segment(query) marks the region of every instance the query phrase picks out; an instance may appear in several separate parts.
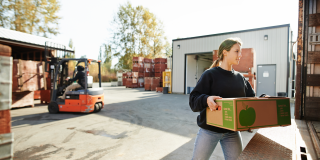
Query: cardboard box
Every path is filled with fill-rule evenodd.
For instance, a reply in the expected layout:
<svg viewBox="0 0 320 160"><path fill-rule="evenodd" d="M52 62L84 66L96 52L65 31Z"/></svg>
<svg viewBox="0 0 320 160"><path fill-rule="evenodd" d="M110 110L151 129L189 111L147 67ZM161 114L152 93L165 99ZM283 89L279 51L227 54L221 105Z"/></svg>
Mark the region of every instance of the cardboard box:
<svg viewBox="0 0 320 160"><path fill-rule="evenodd" d="M227 98L216 100L216 102L221 108L220 110L212 111L208 107L206 112L207 120L207 124L218 127L234 131L241 131L251 129L263 128L265 127L284 126L291 125L290 108L290 99L283 97L271 97L267 98Z"/></svg>

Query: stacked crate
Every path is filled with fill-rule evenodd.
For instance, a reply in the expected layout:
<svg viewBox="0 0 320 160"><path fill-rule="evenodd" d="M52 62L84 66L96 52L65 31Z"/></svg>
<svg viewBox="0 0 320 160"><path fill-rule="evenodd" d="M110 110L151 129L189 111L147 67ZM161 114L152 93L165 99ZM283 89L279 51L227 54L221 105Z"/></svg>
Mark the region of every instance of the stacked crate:
<svg viewBox="0 0 320 160"><path fill-rule="evenodd" d="M145 91L151 91L151 86L152 78L154 77L144 77L144 85Z"/></svg>
<svg viewBox="0 0 320 160"><path fill-rule="evenodd" d="M126 82L126 88L132 88L132 72L127 72L126 75L127 75Z"/></svg>
<svg viewBox="0 0 320 160"><path fill-rule="evenodd" d="M151 59L151 73L152 73L151 77L155 77L155 59Z"/></svg>
<svg viewBox="0 0 320 160"><path fill-rule="evenodd" d="M155 77L161 78L160 79L159 84L160 82L160 87L162 87L162 81L163 83L162 76L162 72L166 70L167 68L167 59L165 58L156 58L154 62L155 62Z"/></svg>
<svg viewBox="0 0 320 160"><path fill-rule="evenodd" d="M12 73L13 61L11 55L11 47L3 45L0 45L0 89L1 87L0 94L0 159L12 159L13 157L13 133L11 133L11 120L10 109L12 105L11 103L12 95Z"/></svg>
<svg viewBox="0 0 320 160"><path fill-rule="evenodd" d="M138 80L139 72L132 72L132 87L130 88L138 88Z"/></svg>
<svg viewBox="0 0 320 160"><path fill-rule="evenodd" d="M126 86L127 73L125 72L123 72L122 75L122 80L123 86Z"/></svg>
<svg viewBox="0 0 320 160"><path fill-rule="evenodd" d="M144 77L153 77L154 75L153 76L154 72L152 70L152 59L145 58L144 61Z"/></svg>
<svg viewBox="0 0 320 160"><path fill-rule="evenodd" d="M143 88L143 84L144 70L144 58L142 57L133 57L133 64L132 71L133 75L132 84L132 88ZM140 80L138 79L142 79L142 81Z"/></svg>
<svg viewBox="0 0 320 160"><path fill-rule="evenodd" d="M151 84L151 91L156 91L156 88L159 87L160 87L160 78L158 77L152 77Z"/></svg>

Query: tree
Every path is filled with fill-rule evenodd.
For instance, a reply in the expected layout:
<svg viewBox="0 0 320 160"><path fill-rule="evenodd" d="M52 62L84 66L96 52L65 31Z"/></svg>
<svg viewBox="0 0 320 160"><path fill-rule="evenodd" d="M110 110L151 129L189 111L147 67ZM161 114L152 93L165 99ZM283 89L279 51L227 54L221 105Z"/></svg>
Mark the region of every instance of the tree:
<svg viewBox="0 0 320 160"><path fill-rule="evenodd" d="M111 71L112 59L112 50L111 45L103 44L104 50L105 48L103 56L104 59L103 64L103 66L106 70L107 68L108 73L109 72Z"/></svg>
<svg viewBox="0 0 320 160"><path fill-rule="evenodd" d="M157 19L156 16L147 9L142 6L133 7L131 3L127 2L126 4L120 5L119 10L115 16L112 22L112 40L110 44L112 45L112 49L114 52L114 56L119 58L119 63L115 65L117 68L130 69L132 68L132 58L135 56L139 56L151 58L160 57L165 57L165 48L167 40L164 34L162 22Z"/></svg>
<svg viewBox="0 0 320 160"><path fill-rule="evenodd" d="M166 57L168 57L172 56L172 46L168 41L165 46L165 53Z"/></svg>
<svg viewBox="0 0 320 160"><path fill-rule="evenodd" d="M47 37L52 34L57 36L58 32L58 20L62 18L56 15L60 8L60 3L56 0L0 0L0 23L1 27L2 27L18 31L36 35Z"/></svg>
<svg viewBox="0 0 320 160"><path fill-rule="evenodd" d="M73 53L68 53L65 58L75 58L75 54ZM68 45L70 49L74 49L73 42L71 38L69 41L69 45Z"/></svg>

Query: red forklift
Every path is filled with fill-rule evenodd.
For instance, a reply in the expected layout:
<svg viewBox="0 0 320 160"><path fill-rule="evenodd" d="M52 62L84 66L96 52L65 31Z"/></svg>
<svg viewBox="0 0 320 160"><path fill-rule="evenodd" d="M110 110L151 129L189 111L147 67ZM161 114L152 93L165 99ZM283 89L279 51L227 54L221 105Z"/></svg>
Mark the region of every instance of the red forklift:
<svg viewBox="0 0 320 160"><path fill-rule="evenodd" d="M101 87L101 61L94 60L85 58L62 58L50 57L49 67L52 79L51 84L51 100L48 105L48 109L49 113L68 112L84 112L82 113L99 112L103 108L104 104L104 95L103 90ZM76 69L78 65L84 66L86 74L85 75L85 82L83 87L67 92L65 100L62 100L58 97L63 95L65 91L66 87L68 87L72 82L65 80L68 76L68 63L72 63L76 62ZM98 63L99 69L99 75L98 73L99 81L99 88L88 88L88 72L89 74L88 66L92 63ZM73 73L73 77L75 76L76 70Z"/></svg>

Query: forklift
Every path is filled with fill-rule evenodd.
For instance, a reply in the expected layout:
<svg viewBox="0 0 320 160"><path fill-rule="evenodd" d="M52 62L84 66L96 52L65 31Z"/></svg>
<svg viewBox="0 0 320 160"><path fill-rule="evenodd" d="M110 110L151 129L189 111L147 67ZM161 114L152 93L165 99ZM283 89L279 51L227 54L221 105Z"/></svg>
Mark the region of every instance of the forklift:
<svg viewBox="0 0 320 160"><path fill-rule="evenodd" d="M98 112L103 108L104 104L104 95L103 90L101 87L101 61L94 60L85 58L65 58L51 57L48 63L50 65L46 65L46 71L50 69L49 73L51 73L51 100L48 106L48 111L52 114L60 112L81 112L85 113ZM84 73L85 71L85 81L84 86L71 91L68 91L64 100L57 97L64 95L65 90L70 84L75 83L65 80L68 76L68 63L71 63L75 61L77 62L76 67L81 64L85 67ZM88 67L91 63L98 63L99 69L99 75L98 73L99 81L99 88L88 88L88 76L89 72ZM75 75L76 71L73 72L73 78Z"/></svg>

